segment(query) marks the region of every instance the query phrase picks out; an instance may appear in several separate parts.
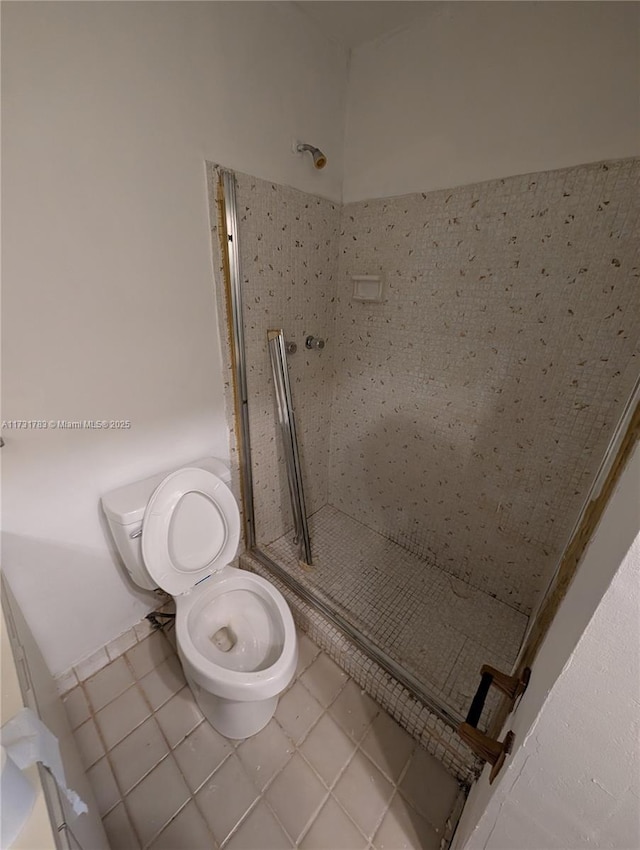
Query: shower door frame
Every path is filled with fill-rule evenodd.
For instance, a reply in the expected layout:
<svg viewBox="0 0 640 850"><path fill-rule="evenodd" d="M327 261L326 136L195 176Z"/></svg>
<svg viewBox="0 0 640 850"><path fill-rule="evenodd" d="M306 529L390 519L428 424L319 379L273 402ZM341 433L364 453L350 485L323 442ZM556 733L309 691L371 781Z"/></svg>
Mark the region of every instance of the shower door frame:
<svg viewBox="0 0 640 850"><path fill-rule="evenodd" d="M221 234L220 243L225 267L227 306L230 315L229 328L237 419L240 425L238 441L246 546L251 555L299 597L322 614L358 647L446 724L455 728L466 719L454 709L444 706L417 677L406 670L329 604L301 584L260 548L256 540L247 384L247 368L244 338L238 228L234 171L218 167L222 194L220 216ZM512 670L522 668L524 658L531 665L566 592L569 582L579 567L581 555L568 565L578 532L582 530L581 553L585 550L595 531L594 523L586 531L583 527L591 506L597 505L599 516L608 503L613 486L632 450L640 438L640 382L639 378L616 425L596 476L590 487L571 536L562 552L537 609L532 614ZM508 712L505 701L493 717L489 732L497 736Z"/></svg>
<svg viewBox="0 0 640 850"><path fill-rule="evenodd" d="M404 687L412 697L425 705L429 711L449 726L455 728L466 719L454 709L443 705L418 678L405 669L330 605L302 585L258 546L255 530L255 512L249 424L249 403L247 387L247 363L244 339L242 285L239 248L239 235L235 179L233 170L218 167L220 245L223 261L227 301L228 321L235 400L236 417L238 421L238 449L246 547L251 555L301 599L317 610L361 650Z"/></svg>

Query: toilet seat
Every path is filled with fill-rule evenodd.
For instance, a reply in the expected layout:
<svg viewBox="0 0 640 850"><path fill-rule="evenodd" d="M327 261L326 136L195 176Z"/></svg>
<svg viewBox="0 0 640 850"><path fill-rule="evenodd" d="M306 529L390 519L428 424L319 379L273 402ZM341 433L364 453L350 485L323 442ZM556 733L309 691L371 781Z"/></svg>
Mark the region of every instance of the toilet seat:
<svg viewBox="0 0 640 850"><path fill-rule="evenodd" d="M203 468L185 467L167 476L155 490L146 507L142 527L142 554L148 572L157 585L175 597L188 592L197 584L229 564L236 554L240 533L240 516L235 497L221 479Z"/></svg>
<svg viewBox="0 0 640 850"><path fill-rule="evenodd" d="M237 552L240 535L240 510L226 482L230 480L230 470L217 458L204 458L174 472L160 473L105 494L101 501L114 539L132 580L143 589L161 587L174 597L176 605L175 625L176 647L187 682L204 717L221 734L232 739L244 739L257 733L269 723L277 707L279 697L294 677L297 661L297 638L292 614L279 589L262 577L230 565Z"/></svg>

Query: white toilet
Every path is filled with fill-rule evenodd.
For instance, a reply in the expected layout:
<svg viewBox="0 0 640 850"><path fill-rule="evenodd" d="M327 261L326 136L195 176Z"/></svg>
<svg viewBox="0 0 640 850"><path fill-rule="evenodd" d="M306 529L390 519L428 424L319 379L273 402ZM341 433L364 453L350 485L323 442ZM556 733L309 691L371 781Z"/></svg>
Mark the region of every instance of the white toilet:
<svg viewBox="0 0 640 850"><path fill-rule="evenodd" d="M235 739L250 737L264 727L275 713L278 697L291 681L297 665L297 639L292 615L282 594L261 576L229 566L237 551L240 532L240 517L236 500L227 485L231 473L220 460L208 457L171 473L157 475L110 492L101 501L119 552L135 584L148 589L161 588L175 597L177 649L188 682L205 717L224 736Z"/></svg>

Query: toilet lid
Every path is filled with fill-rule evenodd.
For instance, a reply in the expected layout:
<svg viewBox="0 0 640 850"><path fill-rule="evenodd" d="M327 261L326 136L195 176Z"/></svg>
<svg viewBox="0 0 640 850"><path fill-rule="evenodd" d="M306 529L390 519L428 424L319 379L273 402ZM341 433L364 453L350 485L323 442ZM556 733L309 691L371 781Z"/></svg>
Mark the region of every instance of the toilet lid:
<svg viewBox="0 0 640 850"><path fill-rule="evenodd" d="M236 554L240 531L240 516L235 498L227 486L215 475L201 468L183 468L167 476L155 490L146 507L142 528L142 553L146 568L158 586L174 596L184 593L216 571L228 565Z"/></svg>

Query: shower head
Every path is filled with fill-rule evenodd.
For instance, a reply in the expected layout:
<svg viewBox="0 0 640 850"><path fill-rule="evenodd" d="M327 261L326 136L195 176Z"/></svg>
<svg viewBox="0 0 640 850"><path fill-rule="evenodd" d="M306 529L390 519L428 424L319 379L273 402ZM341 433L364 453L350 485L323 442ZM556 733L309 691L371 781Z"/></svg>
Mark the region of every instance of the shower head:
<svg viewBox="0 0 640 850"><path fill-rule="evenodd" d="M327 159L321 150L316 147L303 143L298 143L296 146L296 152L302 153L307 151L311 153L313 159L314 167L319 170L325 167Z"/></svg>

